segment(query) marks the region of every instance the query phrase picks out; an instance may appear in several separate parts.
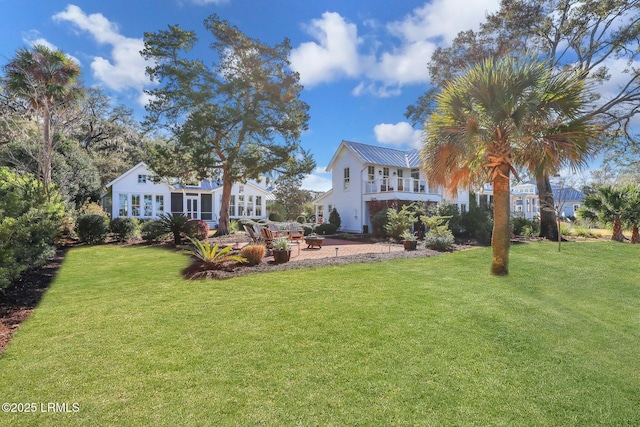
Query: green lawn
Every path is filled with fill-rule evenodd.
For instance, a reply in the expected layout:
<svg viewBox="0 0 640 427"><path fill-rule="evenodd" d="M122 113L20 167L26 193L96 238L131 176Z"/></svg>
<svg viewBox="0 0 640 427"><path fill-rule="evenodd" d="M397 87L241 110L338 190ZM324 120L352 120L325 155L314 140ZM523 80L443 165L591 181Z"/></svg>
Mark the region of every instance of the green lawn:
<svg viewBox="0 0 640 427"><path fill-rule="evenodd" d="M222 281L183 281L178 272L187 264L186 256L157 248L104 246L71 249L56 280L33 315L20 328L0 362L0 394L3 402L66 403L78 403L79 413L40 413L0 414L0 425L398 425L478 425L531 426L640 425L640 246L605 242L564 244L560 254L552 242L513 246L510 277L495 278L488 273L492 254L488 248L434 257L253 275Z"/></svg>

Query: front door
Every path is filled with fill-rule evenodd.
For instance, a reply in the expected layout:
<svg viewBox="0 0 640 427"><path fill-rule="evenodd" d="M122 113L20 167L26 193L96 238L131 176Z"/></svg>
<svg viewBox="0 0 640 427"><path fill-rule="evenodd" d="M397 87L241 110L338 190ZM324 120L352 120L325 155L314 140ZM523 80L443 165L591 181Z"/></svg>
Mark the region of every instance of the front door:
<svg viewBox="0 0 640 427"><path fill-rule="evenodd" d="M198 205L199 197L197 196L186 196L186 216L191 219L199 219L199 209Z"/></svg>

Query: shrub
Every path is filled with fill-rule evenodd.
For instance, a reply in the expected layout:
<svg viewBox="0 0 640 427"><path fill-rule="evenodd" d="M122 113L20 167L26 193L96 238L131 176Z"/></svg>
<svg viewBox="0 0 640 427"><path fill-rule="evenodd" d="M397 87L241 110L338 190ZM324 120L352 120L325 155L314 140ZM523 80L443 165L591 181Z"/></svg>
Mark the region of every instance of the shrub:
<svg viewBox="0 0 640 427"><path fill-rule="evenodd" d="M324 224L320 224L315 227L315 233L319 234L320 235L331 235L336 233L337 232L337 228L334 224L328 223L322 223Z"/></svg>
<svg viewBox="0 0 640 427"><path fill-rule="evenodd" d="M79 216L86 215L99 215L104 217L108 217L108 214L104 210L100 204L87 200L79 210Z"/></svg>
<svg viewBox="0 0 640 427"><path fill-rule="evenodd" d="M525 218L517 217L512 220L512 230L515 235L521 236L525 236L525 229L528 227L532 234L529 235L537 234L539 231L539 224L535 221L530 220Z"/></svg>
<svg viewBox="0 0 640 427"><path fill-rule="evenodd" d="M55 187L51 186L49 198L42 192L40 184L31 174L17 174L6 168L0 167L0 288L7 286L16 279L23 272L41 266L55 254L54 240L57 234L57 230L65 216L64 205Z"/></svg>
<svg viewBox="0 0 640 427"><path fill-rule="evenodd" d="M388 222L387 209L383 209L372 216L371 220L372 224L372 232L375 237L387 237L386 226Z"/></svg>
<svg viewBox="0 0 640 427"><path fill-rule="evenodd" d="M445 200L438 204L434 212L435 214L439 216L448 218L448 227L454 235L459 236L462 231L461 220L461 216L460 211L458 205Z"/></svg>
<svg viewBox="0 0 640 427"><path fill-rule="evenodd" d="M491 239L493 224L490 214L488 210L477 205L475 196L472 194L469 200L469 211L461 216L460 224L470 236L476 239L481 243L486 244L490 243Z"/></svg>
<svg viewBox="0 0 640 427"><path fill-rule="evenodd" d="M307 236L313 233L314 231L314 230L313 226L305 224L306 225L303 225L304 232L304 236Z"/></svg>
<svg viewBox="0 0 640 427"><path fill-rule="evenodd" d="M250 244L243 247L240 251L240 255L247 260L248 265L252 266L260 264L263 260L266 252L266 248L264 245L256 244Z"/></svg>
<svg viewBox="0 0 640 427"><path fill-rule="evenodd" d="M403 233L408 232L417 219L412 209L413 205L403 205L399 212L393 209L387 209L387 222L384 227L387 233L397 241L401 240Z"/></svg>
<svg viewBox="0 0 640 427"><path fill-rule="evenodd" d="M421 220L429 229L425 235L425 247L439 251L445 251L450 249L455 241L454 237L444 218L440 216L435 215L430 217L425 216L421 216Z"/></svg>
<svg viewBox="0 0 640 427"><path fill-rule="evenodd" d="M340 228L341 224L341 218L336 208L334 207L330 213L329 218L329 224L335 225L336 229L336 230ZM329 233L332 234L334 233Z"/></svg>
<svg viewBox="0 0 640 427"><path fill-rule="evenodd" d="M209 232L210 230L208 225L205 221L194 219L190 219L187 223L187 228L185 232L188 237L195 238L199 240L206 240L209 236ZM238 225L236 221L235 227L236 225L236 229Z"/></svg>
<svg viewBox="0 0 640 427"><path fill-rule="evenodd" d="M135 218L123 217L118 217L111 220L109 227L111 232L115 235L116 240L121 242L126 241L130 239L135 238L138 233L138 222Z"/></svg>
<svg viewBox="0 0 640 427"><path fill-rule="evenodd" d="M216 268L229 261L234 261L243 263L247 261L245 258L240 256L231 254L232 247L228 246L221 248L217 243L212 245L208 242L202 242L196 238L187 237L193 246L189 249L185 250L185 252L195 257L210 267Z"/></svg>
<svg viewBox="0 0 640 427"><path fill-rule="evenodd" d="M140 230L142 239L148 242L153 241L161 241L166 240L169 233L166 232L163 227L159 220L149 220L142 223Z"/></svg>
<svg viewBox="0 0 640 427"><path fill-rule="evenodd" d="M231 234L235 234L239 232L240 228L240 223L236 220L231 220L230 222L229 229L229 233Z"/></svg>
<svg viewBox="0 0 640 427"><path fill-rule="evenodd" d="M86 215L81 215L77 220L76 231L80 241L87 243L95 243L102 242L106 239L109 229L109 222L107 217L95 214L88 214Z"/></svg>

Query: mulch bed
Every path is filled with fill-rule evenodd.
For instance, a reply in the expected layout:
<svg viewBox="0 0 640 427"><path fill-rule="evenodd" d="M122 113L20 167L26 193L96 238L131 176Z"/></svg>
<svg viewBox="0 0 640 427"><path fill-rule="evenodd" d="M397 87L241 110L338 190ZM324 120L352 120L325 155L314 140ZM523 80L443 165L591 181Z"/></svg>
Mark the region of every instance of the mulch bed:
<svg viewBox="0 0 640 427"><path fill-rule="evenodd" d="M30 272L22 276L14 283L8 287L0 290L0 354L3 352L12 336L19 326L31 313L38 304L47 289L55 277L68 248L66 247L58 250L53 258L44 266L36 270Z"/></svg>

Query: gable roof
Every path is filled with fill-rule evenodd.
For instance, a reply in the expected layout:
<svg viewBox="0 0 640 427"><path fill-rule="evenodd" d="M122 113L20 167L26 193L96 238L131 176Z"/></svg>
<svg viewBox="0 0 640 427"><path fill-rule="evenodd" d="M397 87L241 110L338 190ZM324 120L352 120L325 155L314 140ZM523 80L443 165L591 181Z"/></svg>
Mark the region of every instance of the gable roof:
<svg viewBox="0 0 640 427"><path fill-rule="evenodd" d="M371 145L355 142L343 140L340 146L327 166L327 172L331 170L339 152L343 146L352 152L356 157L360 159L363 164L374 164L402 168L419 168L421 164L418 150L402 150L385 147Z"/></svg>
<svg viewBox="0 0 640 427"><path fill-rule="evenodd" d="M584 194L576 189L569 187L562 188L552 185L552 189L554 201L580 201L584 199Z"/></svg>
<svg viewBox="0 0 640 427"><path fill-rule="evenodd" d="M105 188L108 188L128 175L138 168L143 167L148 170L148 167L145 162L142 161L137 164L128 170L117 177L107 184L106 183Z"/></svg>

